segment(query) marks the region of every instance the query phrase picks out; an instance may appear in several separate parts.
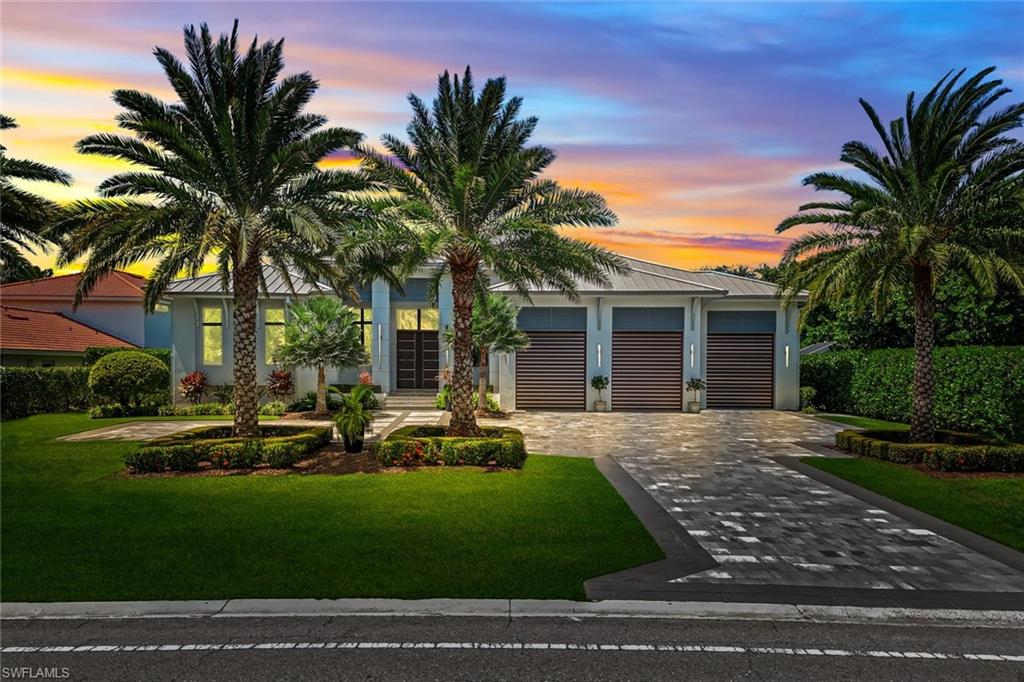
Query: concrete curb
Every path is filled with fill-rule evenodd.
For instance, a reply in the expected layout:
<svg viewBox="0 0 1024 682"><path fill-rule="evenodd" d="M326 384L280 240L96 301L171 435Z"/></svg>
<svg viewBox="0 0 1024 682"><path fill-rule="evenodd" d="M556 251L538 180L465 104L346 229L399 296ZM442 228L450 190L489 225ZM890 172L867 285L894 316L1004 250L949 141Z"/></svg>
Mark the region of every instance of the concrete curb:
<svg viewBox="0 0 1024 682"><path fill-rule="evenodd" d="M307 599L239 599L235 600L35 603L0 603L0 617L13 620L82 619L320 617L329 616L544 618L624 618L718 620L787 621L825 623L866 623L899 625L926 624L955 626L1024 628L1024 611L869 607L716 602L672 602L613 600L590 602L558 600L452 599L402 600L398 599L347 599L329 600Z"/></svg>

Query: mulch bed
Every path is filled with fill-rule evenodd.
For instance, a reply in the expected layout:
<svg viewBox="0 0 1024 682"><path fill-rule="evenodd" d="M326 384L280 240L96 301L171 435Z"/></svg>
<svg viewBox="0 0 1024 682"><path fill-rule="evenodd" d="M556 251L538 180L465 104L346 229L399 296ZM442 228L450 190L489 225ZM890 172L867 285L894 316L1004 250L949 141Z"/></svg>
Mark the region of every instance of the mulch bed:
<svg viewBox="0 0 1024 682"><path fill-rule="evenodd" d="M335 413L331 412L320 413L312 411L306 412L288 412L279 417L278 421L312 420L321 421L334 419Z"/></svg>

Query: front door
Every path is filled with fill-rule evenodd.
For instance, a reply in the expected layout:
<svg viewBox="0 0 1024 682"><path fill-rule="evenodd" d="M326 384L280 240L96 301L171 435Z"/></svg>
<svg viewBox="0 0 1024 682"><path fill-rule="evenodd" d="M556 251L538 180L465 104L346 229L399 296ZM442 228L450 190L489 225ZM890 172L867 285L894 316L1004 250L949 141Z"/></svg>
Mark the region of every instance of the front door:
<svg viewBox="0 0 1024 682"><path fill-rule="evenodd" d="M439 355L439 339L437 330L426 331L400 330L397 333L397 388L402 389L438 389Z"/></svg>

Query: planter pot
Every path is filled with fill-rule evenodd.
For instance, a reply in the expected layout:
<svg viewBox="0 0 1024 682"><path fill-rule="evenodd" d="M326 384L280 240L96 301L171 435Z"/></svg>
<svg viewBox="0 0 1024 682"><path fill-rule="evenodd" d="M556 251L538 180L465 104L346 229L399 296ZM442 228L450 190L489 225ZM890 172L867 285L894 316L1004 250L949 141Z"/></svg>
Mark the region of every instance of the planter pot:
<svg viewBox="0 0 1024 682"><path fill-rule="evenodd" d="M606 401L596 400L598 401L594 401L594 410L598 412L603 412L607 411L607 405Z"/></svg>
<svg viewBox="0 0 1024 682"><path fill-rule="evenodd" d="M347 434L343 434L342 437L345 452L352 454L361 452L363 448L364 440L362 436L357 439L351 439Z"/></svg>
<svg viewBox="0 0 1024 682"><path fill-rule="evenodd" d="M687 404L687 411L691 413L699 413L701 410L701 403L698 401L688 401Z"/></svg>

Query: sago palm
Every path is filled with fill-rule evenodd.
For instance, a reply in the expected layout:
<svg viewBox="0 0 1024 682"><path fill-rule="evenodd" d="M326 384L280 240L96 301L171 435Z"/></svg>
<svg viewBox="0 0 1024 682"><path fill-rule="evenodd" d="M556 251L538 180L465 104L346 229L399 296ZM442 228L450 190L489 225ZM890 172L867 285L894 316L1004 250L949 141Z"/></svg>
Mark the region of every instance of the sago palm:
<svg viewBox="0 0 1024 682"><path fill-rule="evenodd" d="M215 257L225 290L230 285L233 298L233 341L236 435L257 435L256 352L256 308L265 262L278 269L290 284L289 269L310 282L319 278L335 283L340 275L329 259L337 253L348 211L339 194L365 186L359 174L319 169L316 164L332 151L358 143L361 134L347 128L325 127L325 117L303 111L319 85L309 72L283 77L283 41L253 43L240 50L236 23L231 33L214 39L206 25L184 29L187 68L166 48L153 51L179 101L170 103L136 90L114 90L113 98L123 109L117 124L132 135L96 134L77 144L78 151L125 160L146 169L116 174L99 185L100 199L75 203L61 224L64 263L87 258L79 293L84 295L103 273L145 259L158 258L145 291L145 304L151 310L171 280L180 273L197 274L208 258Z"/></svg>
<svg viewBox="0 0 1024 682"><path fill-rule="evenodd" d="M30 276L35 269L24 255L39 247L45 247L48 243L45 233L57 211L57 204L14 184L11 180L45 182L68 186L72 180L68 174L53 167L35 161L8 158L6 146L0 145L0 269L3 273L3 281L12 281ZM0 130L8 130L18 127L13 118L0 114Z"/></svg>
<svg viewBox="0 0 1024 682"><path fill-rule="evenodd" d="M827 226L798 237L787 249L783 261L796 263L787 278L789 295L801 289L810 289L809 305L848 300L883 311L890 305L898 291L908 291L913 299L915 360L911 426L912 440L925 443L934 439L933 407L935 380L933 368L935 289L946 273L955 268L965 271L985 292L993 293L999 281L1024 288L1024 175L1024 145L1010 134L1022 125L1024 103L995 107L996 103L1011 91L989 75L995 70L990 67L963 81L964 71L948 74L917 103L913 92L907 97L905 115L885 126L871 104L859 100L881 141L882 151L855 140L844 145L840 159L858 171L861 177L828 172L814 173L803 181L817 190L840 192L846 197L804 204L799 213L781 221L777 231L808 225Z"/></svg>
<svg viewBox="0 0 1024 682"><path fill-rule="evenodd" d="M608 271L623 267L615 255L595 245L563 236L555 228L566 226L611 226L617 219L598 193L561 188L554 180L541 177L556 157L550 148L528 144L537 124L536 117L520 118L522 100L518 97L506 98L505 78L489 79L477 94L469 67L462 79L443 73L438 80L437 94L430 108L417 95L408 96L414 115L407 129L408 143L390 135L381 138L388 156L362 146L357 151L369 176L391 191L374 206L409 232L409 262L421 265L433 260L443 263L436 276L450 275L454 300L451 435L471 435L479 432L473 411L471 318L478 282L487 270L526 296L532 286L544 286L575 296L578 281L606 283Z"/></svg>

